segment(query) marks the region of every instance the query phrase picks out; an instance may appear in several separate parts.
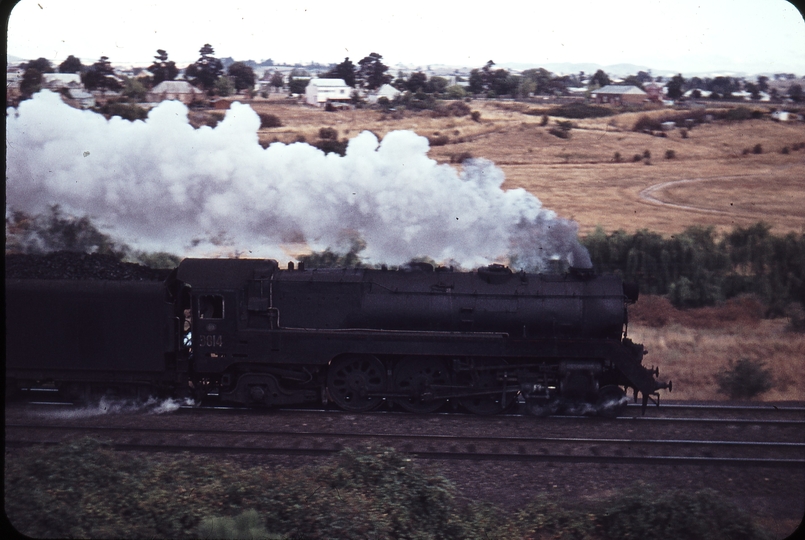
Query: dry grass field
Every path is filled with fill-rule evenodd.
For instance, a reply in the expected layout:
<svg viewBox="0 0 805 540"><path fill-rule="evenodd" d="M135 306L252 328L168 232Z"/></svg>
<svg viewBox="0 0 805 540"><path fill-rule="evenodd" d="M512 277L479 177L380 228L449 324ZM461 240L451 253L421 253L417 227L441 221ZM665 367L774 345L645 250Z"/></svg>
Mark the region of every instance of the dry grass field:
<svg viewBox="0 0 805 540"><path fill-rule="evenodd" d="M575 120L570 139L559 139L548 132L558 119L551 117L548 126L540 126L541 116L524 113L538 108L524 103L470 101L470 108L482 114L479 123L467 117L432 118L428 111L384 114L371 109L329 112L279 98L250 102L255 111L274 114L282 120L283 127L260 130L260 142L294 142L300 136L315 142L320 127L335 127L340 139L351 138L366 129L381 137L393 130L412 130L425 137L447 136L449 143L431 148L430 156L443 164L463 153L494 161L506 174L505 188L523 187L560 215L578 221L582 235L600 225L606 231L648 229L665 234L674 234L691 225L712 225L722 230L763 220L771 224L775 233L805 230L805 150L790 150L799 143L805 143L805 123L777 123L767 119L704 124L691 129L685 139L678 128L663 138L630 130L642 113L628 113L600 119ZM649 163L631 160L647 151L652 155ZM763 154L742 153L760 143ZM676 157L666 160L666 151L672 150ZM620 163L613 161L616 151L623 157ZM667 111L657 110L646 114L658 116ZM786 146L790 153L781 153Z"/></svg>
<svg viewBox="0 0 805 540"><path fill-rule="evenodd" d="M578 221L582 235L600 226L608 233L621 228L629 232L644 228L670 236L692 225L714 226L719 232L763 220L772 225L772 233L805 232L805 149L792 149L805 141L805 123L779 123L766 119L701 124L690 130L686 139L678 128L665 138L631 131L641 113L627 113L600 119L574 120L570 139L559 139L548 132L558 119L551 117L547 126L541 126L541 114L524 114L537 107L520 103L470 101L470 108L481 113L480 122L468 116L433 118L429 112L384 114L373 110L328 112L277 98L251 102L256 112L274 114L282 120L283 127L259 130L260 143L296 141L300 136L313 143L322 127L336 128L339 139L354 137L363 130L370 130L380 137L393 130L410 130L427 137L447 136L449 143L431 148L431 158L446 164L462 153L494 161L506 174L505 189L523 187L560 215ZM805 335L787 332L785 319L763 320L757 313L736 315L734 306L679 312L667 305L646 298L636 306L638 316L630 328L630 336L650 349L645 363L658 366L663 379L673 379L675 391L665 398L692 400L725 400L729 397L718 393L717 374L741 358L764 362L774 377L774 388L757 399L805 401ZM659 326L649 314L670 313ZM651 159L634 162L632 157L649 150ZM757 155L750 150L760 143L763 152ZM644 114L659 116L665 112L657 109ZM676 154L672 159L665 158L668 149ZM617 151L623 161L612 159Z"/></svg>

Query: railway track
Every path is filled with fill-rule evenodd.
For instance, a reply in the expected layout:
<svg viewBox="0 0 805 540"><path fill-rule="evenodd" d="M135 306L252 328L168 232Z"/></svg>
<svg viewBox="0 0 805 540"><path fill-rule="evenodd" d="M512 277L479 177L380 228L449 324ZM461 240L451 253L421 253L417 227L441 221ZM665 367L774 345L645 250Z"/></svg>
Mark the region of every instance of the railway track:
<svg viewBox="0 0 805 540"><path fill-rule="evenodd" d="M755 435L753 440L702 439L694 438L646 438L643 430L638 437L509 435L447 434L405 432L405 426L398 426L398 431L373 432L353 430L258 429L229 429L170 426L161 427L93 425L77 423L58 425L48 422L6 422L6 448L45 444L53 444L76 437L91 435L107 440L116 450L150 452L190 452L199 453L328 456L347 447L383 446L391 447L421 459L452 460L557 462L661 465L724 465L740 467L768 467L805 468L805 441L784 431L773 435L769 429Z"/></svg>

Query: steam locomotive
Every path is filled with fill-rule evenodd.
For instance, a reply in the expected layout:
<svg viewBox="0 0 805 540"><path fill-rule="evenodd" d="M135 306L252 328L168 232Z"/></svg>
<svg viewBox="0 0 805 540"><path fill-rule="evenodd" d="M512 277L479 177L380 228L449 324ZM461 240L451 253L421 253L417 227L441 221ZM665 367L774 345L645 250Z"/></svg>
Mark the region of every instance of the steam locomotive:
<svg viewBox="0 0 805 540"><path fill-rule="evenodd" d="M598 276L590 269L571 268L565 272L539 274L518 272L497 264L466 273L418 262L401 269L305 269L303 264L281 269L276 261L265 259L186 259L163 281L129 281L6 279L6 377L9 390L47 385L74 400L98 391L183 396L251 406L280 406L330 402L347 411L367 411L386 403L414 413L430 413L448 405L479 414L497 414L519 400L535 415L549 415L565 404L585 403L604 416L617 416L625 406L627 389L642 394L644 411L648 400L672 384L658 382L658 371L643 367L644 346L627 339L627 304L637 301L638 289L614 276Z"/></svg>

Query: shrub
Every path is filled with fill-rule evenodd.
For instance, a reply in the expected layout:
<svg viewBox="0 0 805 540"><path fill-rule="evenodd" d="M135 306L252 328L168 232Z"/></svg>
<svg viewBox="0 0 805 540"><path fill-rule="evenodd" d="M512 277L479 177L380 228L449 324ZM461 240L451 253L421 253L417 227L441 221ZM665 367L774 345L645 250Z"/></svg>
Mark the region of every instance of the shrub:
<svg viewBox="0 0 805 540"><path fill-rule="evenodd" d="M450 157L450 163L462 163L467 160L473 157L470 152L462 152L457 154L452 154Z"/></svg>
<svg viewBox="0 0 805 540"><path fill-rule="evenodd" d="M724 119L731 121L738 121L747 120L753 117L752 111L746 107L740 106L733 109L728 110L724 115Z"/></svg>
<svg viewBox="0 0 805 540"><path fill-rule="evenodd" d="M471 117L473 121L478 122L480 122L481 117L481 113L478 111L472 111L471 113Z"/></svg>
<svg viewBox="0 0 805 540"><path fill-rule="evenodd" d="M633 157L633 162L639 162L642 160L642 156L639 154L635 154Z"/></svg>
<svg viewBox="0 0 805 540"><path fill-rule="evenodd" d="M580 103L571 103L555 107L547 111L548 115L566 118L580 119L585 118L597 118L610 116L614 115L614 111L608 108Z"/></svg>
<svg viewBox="0 0 805 540"><path fill-rule="evenodd" d="M148 115L148 111L141 107L135 104L116 102L109 102L99 109L101 113L108 118L115 116L119 116L123 119L131 121L140 120L145 120Z"/></svg>
<svg viewBox="0 0 805 540"><path fill-rule="evenodd" d="M570 132L573 126L572 122L568 121L557 121L557 126L550 129L549 133L557 137L564 139L568 139L572 136Z"/></svg>
<svg viewBox="0 0 805 540"><path fill-rule="evenodd" d="M261 122L260 127L263 128L269 128L282 127L283 123L279 117L273 114L265 113L259 113L259 117Z"/></svg>
<svg viewBox="0 0 805 540"><path fill-rule="evenodd" d="M653 118L647 115L643 115L638 118L633 127L633 131L638 132L648 132L660 130L662 129L662 120Z"/></svg>
<svg viewBox="0 0 805 540"><path fill-rule="evenodd" d="M665 153L665 158L668 159L674 159L676 156L675 151L671 149L667 149Z"/></svg>
<svg viewBox="0 0 805 540"><path fill-rule="evenodd" d="M471 114L471 109L465 102L461 101L453 101L444 108L451 115L457 117L461 117L466 116Z"/></svg>
<svg viewBox="0 0 805 540"><path fill-rule="evenodd" d="M757 154L762 154L763 150L762 149L762 145L759 143L755 145L752 150L752 153Z"/></svg>
<svg viewBox="0 0 805 540"><path fill-rule="evenodd" d="M443 146L449 143L449 137L445 135L439 135L438 133L431 136L427 138L431 147L438 146Z"/></svg>
<svg viewBox="0 0 805 540"><path fill-rule="evenodd" d="M680 132L681 136L683 139L687 139L688 137L688 130L686 129L682 129Z"/></svg>
<svg viewBox="0 0 805 540"><path fill-rule="evenodd" d="M345 155L348 142L347 138L340 141L333 139L322 139L312 144L317 148L325 152L325 154L330 153L336 153L342 156Z"/></svg>
<svg viewBox="0 0 805 540"><path fill-rule="evenodd" d="M617 163L621 162L622 161L622 157L620 153L619 152L615 152L613 157L613 161Z"/></svg>
<svg viewBox="0 0 805 540"><path fill-rule="evenodd" d="M549 121L549 119L548 115L544 114L543 114L540 121L540 126L544 127L544 126L548 125Z"/></svg>
<svg viewBox="0 0 805 540"><path fill-rule="evenodd" d="M750 399L773 388L772 376L769 370L765 369L763 362L754 362L746 358L741 358L734 364L730 360L728 368L718 375L719 393L726 394L732 399Z"/></svg>
<svg viewBox="0 0 805 540"><path fill-rule="evenodd" d="M789 154L790 150L788 146L786 146L782 148L781 151L782 154Z"/></svg>
<svg viewBox="0 0 805 540"><path fill-rule="evenodd" d="M319 131L319 138L326 140L330 139L331 140L336 140L338 137L338 132L335 128L329 127L322 127Z"/></svg>

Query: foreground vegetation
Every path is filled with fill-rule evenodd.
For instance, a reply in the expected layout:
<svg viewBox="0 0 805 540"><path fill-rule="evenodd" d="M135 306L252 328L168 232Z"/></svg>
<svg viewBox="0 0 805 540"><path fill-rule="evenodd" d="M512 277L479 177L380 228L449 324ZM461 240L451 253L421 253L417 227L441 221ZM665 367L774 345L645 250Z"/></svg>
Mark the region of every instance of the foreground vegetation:
<svg viewBox="0 0 805 540"><path fill-rule="evenodd" d="M20 454L6 454L5 481L6 512L12 524L21 532L32 537L302 538L519 539L524 538L627 539L681 538L696 539L759 539L769 537L740 509L710 490L691 492L663 490L644 485L604 498L585 503L540 496L516 512L509 512L482 502L461 501L452 485L442 475L419 467L404 455L389 449L345 450L324 464L297 469L245 467L232 462L191 455L174 458L135 457L114 451L94 439L82 439L47 448L36 448Z"/></svg>

